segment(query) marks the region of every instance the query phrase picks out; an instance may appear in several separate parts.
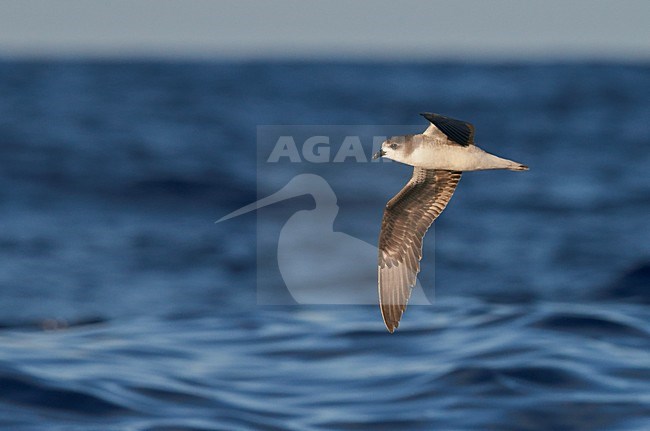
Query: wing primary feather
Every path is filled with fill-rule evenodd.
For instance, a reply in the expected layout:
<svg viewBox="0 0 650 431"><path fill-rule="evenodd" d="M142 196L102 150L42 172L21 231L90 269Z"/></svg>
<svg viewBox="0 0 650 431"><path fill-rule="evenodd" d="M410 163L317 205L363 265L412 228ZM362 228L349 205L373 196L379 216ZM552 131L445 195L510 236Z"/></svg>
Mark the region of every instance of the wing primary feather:
<svg viewBox="0 0 650 431"><path fill-rule="evenodd" d="M451 141L462 146L468 146L473 144L474 138L474 126L470 123L465 121L459 120L433 113L420 113L425 118L446 136Z"/></svg>
<svg viewBox="0 0 650 431"><path fill-rule="evenodd" d="M415 167L411 179L399 193L389 201L384 212L379 240L378 273L378 285L381 313L388 331L392 333L397 327L408 302L413 287L416 283L419 270L419 262L422 256L422 240L429 227L444 209L451 198L461 176L461 171L428 170Z"/></svg>

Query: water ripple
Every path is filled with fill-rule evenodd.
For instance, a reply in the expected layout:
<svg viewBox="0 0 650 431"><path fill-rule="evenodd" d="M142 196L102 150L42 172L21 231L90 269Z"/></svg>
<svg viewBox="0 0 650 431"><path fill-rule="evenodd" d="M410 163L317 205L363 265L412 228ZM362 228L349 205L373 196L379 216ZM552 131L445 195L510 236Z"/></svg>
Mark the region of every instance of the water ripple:
<svg viewBox="0 0 650 431"><path fill-rule="evenodd" d="M588 430L606 424L608 429L627 429L624 423L648 411L647 334L636 326L649 315L645 309L631 306L627 315L586 305L553 304L500 306L453 301L432 307L413 307L409 316L412 327L392 335L370 319L376 315L369 307L260 309L254 314L239 316L237 337L232 336L233 318L199 317L188 319L111 322L47 332L18 329L2 331L0 338L4 346L2 364L22 364L19 371L4 367L0 379L3 390L0 405L16 405L30 412L61 412L55 423L77 424L89 417L119 418L139 430L190 429L202 430L215 429L428 429L432 427L517 429L514 420L523 429L547 429L570 428L582 420ZM275 321L274 325L258 326L259 321ZM629 343L629 336L646 342ZM46 345L48 356L39 354Z"/></svg>

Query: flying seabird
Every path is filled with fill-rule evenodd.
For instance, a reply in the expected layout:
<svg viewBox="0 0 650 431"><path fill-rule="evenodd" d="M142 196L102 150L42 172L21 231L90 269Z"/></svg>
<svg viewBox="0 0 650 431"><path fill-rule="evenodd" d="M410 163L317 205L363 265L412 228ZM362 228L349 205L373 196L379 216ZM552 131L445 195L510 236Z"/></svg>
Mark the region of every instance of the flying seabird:
<svg viewBox="0 0 650 431"><path fill-rule="evenodd" d="M444 209L451 198L460 179L463 171L502 169L518 171L529 170L525 165L489 154L474 144L474 126L467 122L432 113L421 113L432 124L421 134L392 137L382 143L381 149L372 158L385 157L414 167L412 177L402 190L387 203L384 211L379 239L378 270L378 286L380 307L383 319L388 331L392 333L398 326L416 281L422 254L422 240L427 230Z"/></svg>

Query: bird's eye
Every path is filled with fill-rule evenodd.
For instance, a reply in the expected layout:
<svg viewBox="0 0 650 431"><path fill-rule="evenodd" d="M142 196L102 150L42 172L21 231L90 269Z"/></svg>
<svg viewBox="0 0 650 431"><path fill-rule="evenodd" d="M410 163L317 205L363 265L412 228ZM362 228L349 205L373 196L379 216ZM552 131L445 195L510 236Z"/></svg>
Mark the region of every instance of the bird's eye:
<svg viewBox="0 0 650 431"><path fill-rule="evenodd" d="M390 148L394 150L395 149L396 149L398 145L395 143L391 143L390 146Z"/></svg>

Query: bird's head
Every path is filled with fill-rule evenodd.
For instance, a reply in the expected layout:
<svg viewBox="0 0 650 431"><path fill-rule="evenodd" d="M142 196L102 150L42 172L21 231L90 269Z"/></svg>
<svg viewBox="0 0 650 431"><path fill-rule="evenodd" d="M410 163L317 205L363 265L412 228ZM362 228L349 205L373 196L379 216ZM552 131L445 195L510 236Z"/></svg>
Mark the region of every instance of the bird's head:
<svg viewBox="0 0 650 431"><path fill-rule="evenodd" d="M373 159L377 159L381 157L404 163L406 162L408 157L412 151L411 139L413 135L408 135L406 136L400 136L392 137L383 142L380 150L373 157Z"/></svg>

